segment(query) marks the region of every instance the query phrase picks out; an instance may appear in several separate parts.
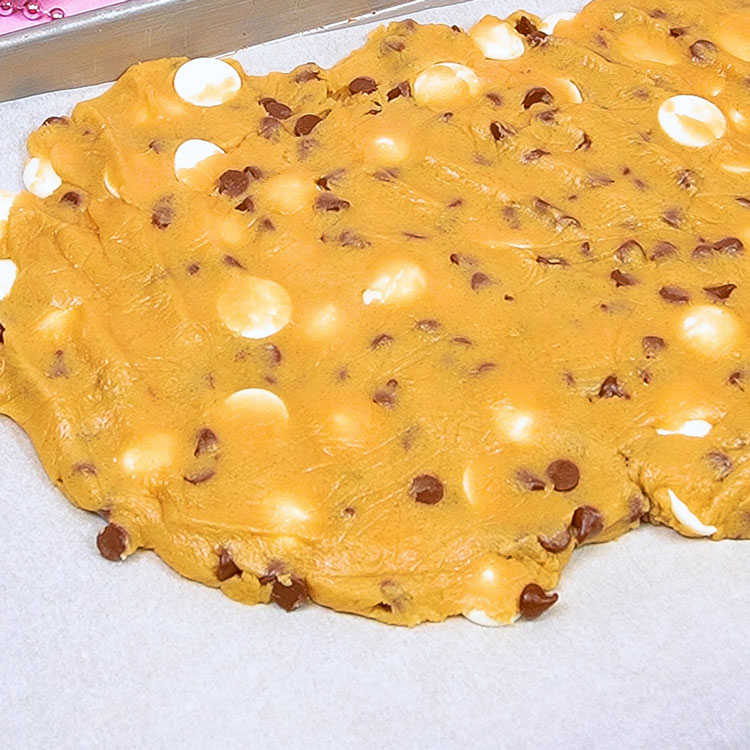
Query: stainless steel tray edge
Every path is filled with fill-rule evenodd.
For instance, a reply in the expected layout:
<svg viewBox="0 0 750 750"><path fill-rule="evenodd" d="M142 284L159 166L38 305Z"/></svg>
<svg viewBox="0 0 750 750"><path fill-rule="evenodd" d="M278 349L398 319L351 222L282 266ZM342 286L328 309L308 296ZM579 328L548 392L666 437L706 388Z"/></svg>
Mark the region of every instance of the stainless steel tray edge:
<svg viewBox="0 0 750 750"><path fill-rule="evenodd" d="M114 80L129 66L139 61L164 57L214 55L334 24L376 21L398 14L465 1L463 0L283 0L132 0L124 3L70 17L62 20L0 36L0 102L44 92L71 88Z"/></svg>

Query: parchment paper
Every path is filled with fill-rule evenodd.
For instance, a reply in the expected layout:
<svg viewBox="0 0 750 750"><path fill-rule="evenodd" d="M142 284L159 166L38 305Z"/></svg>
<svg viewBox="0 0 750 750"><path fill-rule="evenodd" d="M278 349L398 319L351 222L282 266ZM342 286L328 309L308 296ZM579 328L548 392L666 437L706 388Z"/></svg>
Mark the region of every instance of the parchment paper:
<svg viewBox="0 0 750 750"><path fill-rule="evenodd" d="M460 618L407 631L310 606L290 615L275 607L244 607L207 588L181 579L150 553L138 553L122 565L100 559L93 542L102 520L70 507L43 474L29 441L15 425L0 420L0 747L9 749L232 748L513 748L702 748L750 748L750 543L687 540L665 529L644 528L618 541L577 551L559 586L561 601L542 619L508 628L482 629ZM26 135L48 115L64 113L98 87L0 105L0 187L19 189ZM359 27L272 43L239 53L247 71L258 74L312 60L329 65L363 40L368 27ZM418 18L469 25L488 11L503 15L515 9L508 0L494 0L416 14ZM552 0L537 0L528 8L541 14L566 9Z"/></svg>

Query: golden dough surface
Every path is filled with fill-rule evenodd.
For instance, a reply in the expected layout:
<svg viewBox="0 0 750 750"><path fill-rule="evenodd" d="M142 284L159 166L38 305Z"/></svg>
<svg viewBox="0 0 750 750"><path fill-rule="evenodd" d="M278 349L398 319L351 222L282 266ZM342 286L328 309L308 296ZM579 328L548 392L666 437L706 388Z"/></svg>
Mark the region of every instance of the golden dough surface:
<svg viewBox="0 0 750 750"><path fill-rule="evenodd" d="M167 59L135 65L104 95L78 105L70 117L52 118L30 136L26 183L0 230L2 353L0 407L30 434L48 473L73 503L107 518L97 546L111 560L148 547L178 572L246 603L274 601L290 611L309 599L329 607L408 625L462 614L483 625L536 617L554 603L559 574L577 545L611 540L646 521L714 539L750 537L750 268L750 5L742 1L594 2L572 19L553 25L522 11L503 21L489 16L471 30L403 21L375 30L364 47L327 71L310 63L287 74L250 77L233 61Z"/></svg>

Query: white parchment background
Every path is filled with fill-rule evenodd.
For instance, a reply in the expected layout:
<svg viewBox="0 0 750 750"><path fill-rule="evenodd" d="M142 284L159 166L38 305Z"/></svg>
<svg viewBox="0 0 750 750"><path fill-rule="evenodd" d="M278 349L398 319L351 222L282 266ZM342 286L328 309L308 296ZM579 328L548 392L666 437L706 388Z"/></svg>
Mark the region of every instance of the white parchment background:
<svg viewBox="0 0 750 750"><path fill-rule="evenodd" d="M406 631L311 606L289 615L275 607L244 607L209 589L183 580L148 553L139 553L122 565L105 562L93 544L102 520L72 508L46 480L28 440L10 421L0 420L0 747L9 749L232 748L550 748L749 748L750 736L750 543L687 540L663 529L641 529L614 543L579 550L562 579L560 603L541 620L504 629L482 629L461 619ZM48 115L65 113L90 91L62 92L0 106L0 187L19 189L26 135ZM363 40L368 26L266 44L238 55L248 71L258 74L312 60L328 66ZM504 15L514 9L508 0L475 1L414 16L467 26L489 11ZM533 0L527 7L542 14L566 9L553 0Z"/></svg>

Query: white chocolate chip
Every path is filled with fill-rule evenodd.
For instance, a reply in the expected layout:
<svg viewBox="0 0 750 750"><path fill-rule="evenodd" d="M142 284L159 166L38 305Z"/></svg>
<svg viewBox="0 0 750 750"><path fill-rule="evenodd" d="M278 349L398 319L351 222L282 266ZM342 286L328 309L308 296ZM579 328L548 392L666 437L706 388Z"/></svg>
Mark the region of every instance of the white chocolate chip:
<svg viewBox="0 0 750 750"><path fill-rule="evenodd" d="M548 35L553 33L558 23L562 21L569 21L575 18L576 13L570 12L560 12L547 16L541 23L539 29L544 33L548 34Z"/></svg>
<svg viewBox="0 0 750 750"><path fill-rule="evenodd" d="M704 147L723 137L726 131L726 119L720 109L713 103L703 98L691 95L678 95L669 98L662 103L658 112L658 120L663 131L673 140L681 145L692 148L699 148Z"/></svg>
<svg viewBox="0 0 750 750"><path fill-rule="evenodd" d="M721 168L730 173L735 174L750 174L750 164L730 163L728 162L721 164Z"/></svg>
<svg viewBox="0 0 750 750"><path fill-rule="evenodd" d="M624 12L614 12L613 14L613 18L615 21L619 21L623 16L624 18Z"/></svg>
<svg viewBox="0 0 750 750"><path fill-rule="evenodd" d="M750 62L750 13L746 12L740 14L727 14L720 19L718 26L712 37L720 46L732 55L746 62Z"/></svg>
<svg viewBox="0 0 750 750"><path fill-rule="evenodd" d="M395 166L403 162L409 153L409 145L402 139L386 135L382 135L375 138L370 145L367 155L371 161L377 164L385 166Z"/></svg>
<svg viewBox="0 0 750 750"><path fill-rule="evenodd" d="M7 221L9 217L10 212L15 196L14 194L8 191L0 189L0 223Z"/></svg>
<svg viewBox="0 0 750 750"><path fill-rule="evenodd" d="M668 495L670 499L672 512L677 520L684 526L692 532L701 536L711 536L718 530L715 526L703 524L697 516L690 511L686 504L670 489L667 489Z"/></svg>
<svg viewBox="0 0 750 750"><path fill-rule="evenodd" d="M392 263L379 274L362 294L362 300L365 305L376 303L382 304L403 302L420 294L426 288L426 279L421 269L413 263L407 262L403 263Z"/></svg>
<svg viewBox="0 0 750 750"><path fill-rule="evenodd" d="M312 514L303 504L299 498L289 493L269 497L264 504L267 516L265 522L268 528L275 533L290 535L305 535L309 530Z"/></svg>
<svg viewBox="0 0 750 750"><path fill-rule="evenodd" d="M23 173L23 181L25 186L28 191L40 198L46 198L52 195L62 184L62 180L55 171L50 161L43 157L32 157L26 164Z"/></svg>
<svg viewBox="0 0 750 750"><path fill-rule="evenodd" d="M487 59L502 61L512 60L521 57L526 49L522 36L509 24L493 16L487 15L470 30L469 34Z"/></svg>
<svg viewBox="0 0 750 750"><path fill-rule="evenodd" d="M218 300L217 307L219 316L227 327L246 338L261 339L275 334L288 324L292 313L292 304L288 293L282 286L274 281L250 276L242 276L231 280Z"/></svg>
<svg viewBox="0 0 750 750"><path fill-rule="evenodd" d="M581 103L583 99L581 92L578 86L570 80L565 78L558 78L557 81L564 90L568 100L572 103Z"/></svg>
<svg viewBox="0 0 750 750"><path fill-rule="evenodd" d="M463 617L475 624L484 627L498 627L506 624L494 619L488 615L482 610L478 609L474 609L463 613Z"/></svg>
<svg viewBox="0 0 750 750"><path fill-rule="evenodd" d="M168 467L173 463L176 450L176 439L171 433L155 432L142 438L131 445L123 454L120 462L125 472L134 477L141 475L153 475Z"/></svg>
<svg viewBox="0 0 750 750"><path fill-rule="evenodd" d="M103 175L103 182L106 190L114 197L120 200L121 196L119 192L112 183L109 171L105 168Z"/></svg>
<svg viewBox="0 0 750 750"><path fill-rule="evenodd" d="M316 195L318 191L312 178L307 175L293 171L289 171L275 176L265 181L262 188L261 197L271 208L284 215L291 215L311 208Z"/></svg>
<svg viewBox="0 0 750 750"><path fill-rule="evenodd" d="M56 309L44 316L38 326L38 330L53 338L57 338L64 334L68 320L73 311L69 308Z"/></svg>
<svg viewBox="0 0 750 750"><path fill-rule="evenodd" d="M436 111L441 111L453 105L468 101L476 97L479 92L480 84L479 79L474 71L462 64L450 62L434 64L418 75L414 82L413 89L415 101L421 106L425 106Z"/></svg>
<svg viewBox="0 0 750 750"><path fill-rule="evenodd" d="M740 324L735 314L723 307L712 305L703 305L689 308L684 315L681 326L681 334L686 343L698 353L714 359L727 355L736 346L741 330Z"/></svg>
<svg viewBox="0 0 750 750"><path fill-rule="evenodd" d="M492 409L494 414L496 426L502 435L508 440L512 442L521 442L528 441L532 436L533 417L511 405L504 402L501 402L494 405Z"/></svg>
<svg viewBox="0 0 750 750"><path fill-rule="evenodd" d="M702 419L692 419L685 422L673 430L664 428L655 428L658 435L678 435L701 438L709 434L713 427L711 423Z"/></svg>
<svg viewBox="0 0 750 750"><path fill-rule="evenodd" d="M17 266L11 259L2 259L0 262L0 300L4 299L9 295L17 277Z"/></svg>
<svg viewBox="0 0 750 750"><path fill-rule="evenodd" d="M305 329L310 337L318 339L329 337L339 330L341 322L339 312L335 305L331 304L327 304L322 307L315 310L305 324Z"/></svg>
<svg viewBox="0 0 750 750"><path fill-rule="evenodd" d="M212 142L200 139L190 139L180 144L175 153L174 158L174 169L176 177L186 182L190 171L203 161L224 152L221 148Z"/></svg>
<svg viewBox="0 0 750 750"><path fill-rule="evenodd" d="M238 72L229 63L213 58L196 58L181 65L174 77L173 86L178 96L186 102L197 106L210 107L223 104L231 98L240 90L242 83Z"/></svg>
<svg viewBox="0 0 750 750"><path fill-rule="evenodd" d="M286 406L280 397L268 390L256 388L250 388L237 391L226 398L223 404L223 411L233 419L238 419L244 422L250 421L257 427L276 427L285 425L288 420L289 416Z"/></svg>

